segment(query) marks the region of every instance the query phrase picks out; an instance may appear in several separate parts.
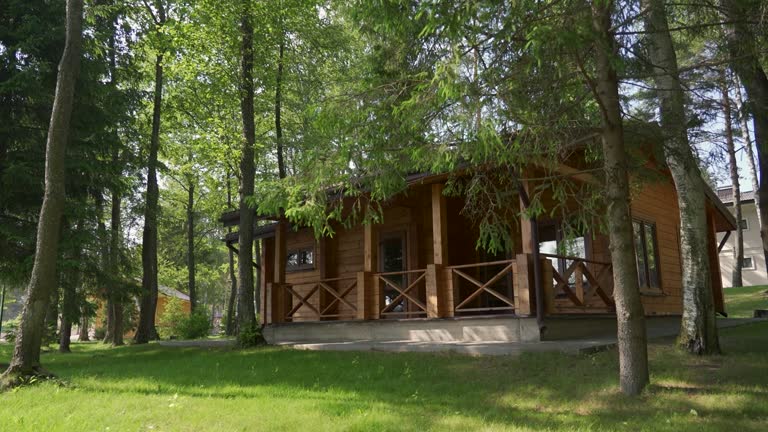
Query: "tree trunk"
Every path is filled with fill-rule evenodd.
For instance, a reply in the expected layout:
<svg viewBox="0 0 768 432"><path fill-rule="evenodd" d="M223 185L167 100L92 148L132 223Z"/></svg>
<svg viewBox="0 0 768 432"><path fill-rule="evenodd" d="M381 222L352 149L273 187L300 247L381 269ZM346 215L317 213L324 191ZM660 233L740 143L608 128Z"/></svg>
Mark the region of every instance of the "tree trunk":
<svg viewBox="0 0 768 432"><path fill-rule="evenodd" d="M279 179L286 178L286 171L284 158L283 139L283 134L281 122L282 88L284 65L285 33L281 27L281 32L279 46L279 51L276 80L275 101L275 124L276 136L277 158Z"/></svg>
<svg viewBox="0 0 768 432"><path fill-rule="evenodd" d="M17 385L20 377L34 375L48 375L40 366L40 352L45 322L45 317L52 291L57 287L56 266L61 219L65 198L65 152L69 131L75 88L80 65L82 34L82 18L83 4L82 0L67 0L66 9L66 41L62 58L59 64L55 96L46 145L45 192L38 223L36 247L34 262L13 355L9 367L0 379L0 387Z"/></svg>
<svg viewBox="0 0 768 432"><path fill-rule="evenodd" d="M237 296L237 277L234 268L234 252L230 247L228 251L229 260L230 293L227 306L226 326L225 331L227 335L231 335L235 334L234 324L235 322L235 303ZM228 170L227 177L227 208L232 209L231 173ZM231 227L229 227L227 232L231 233L232 231Z"/></svg>
<svg viewBox="0 0 768 432"><path fill-rule="evenodd" d="M724 69L721 74L721 88L727 152L729 157L729 165L736 220L737 221L735 242L734 243L734 268L732 274L732 287L743 287L742 278L742 270L744 255L743 247L744 243L743 238L743 230L741 225L742 215L742 210L739 178L734 140L732 127L731 106L729 93L728 82Z"/></svg>
<svg viewBox="0 0 768 432"><path fill-rule="evenodd" d="M645 320L639 290L630 207L627 155L625 149L618 88L618 79L612 61L616 53L616 44L611 32L611 20L612 2L594 1L592 5L592 16L593 28L598 36L596 50L597 78L594 90L601 110L603 126L602 143L606 181L606 199L608 206L608 223L618 330L617 334L620 369L620 387L625 394L638 395L649 382Z"/></svg>
<svg viewBox="0 0 768 432"><path fill-rule="evenodd" d="M155 319L158 291L157 273L158 269L158 243L157 220L159 190L157 182L157 163L159 144L163 82L163 52L156 55L155 68L155 82L151 139L147 167L147 182L142 249L142 287L140 305L139 321L134 339L135 343L146 343L151 339L157 339ZM157 2L159 20L156 24L159 29L166 21L165 11L162 2Z"/></svg>
<svg viewBox="0 0 768 432"><path fill-rule="evenodd" d="M187 248L188 289L190 301L191 311L194 312L197 305L197 301L195 275L195 236L194 205L194 195L195 185L191 180L188 186L187 215Z"/></svg>
<svg viewBox="0 0 768 432"><path fill-rule="evenodd" d="M90 321L87 313L87 309L84 304L80 312L80 321L78 325L79 329L78 336L78 342L86 342L90 341L89 332L89 323Z"/></svg>
<svg viewBox="0 0 768 432"><path fill-rule="evenodd" d="M105 338L104 342L116 346L124 345L123 335L124 331L123 326L123 303L125 299L120 284L120 255L121 233L121 194L118 187L114 186L111 192L110 239L109 244L109 258L110 280L108 289L107 312L110 318L108 333L110 337ZM113 152L112 161L115 167L119 167L121 163L121 159L117 149Z"/></svg>
<svg viewBox="0 0 768 432"><path fill-rule="evenodd" d="M732 23L726 26L726 39L732 68L739 77L747 93L747 106L753 117L754 133L758 159L760 178L759 187L755 194L761 221L768 221L768 78L760 62L761 56L756 43L757 38L747 22L755 17L760 15L760 11L750 10L751 3L735 0L720 0L720 9L724 15L724 21ZM761 224L761 235L764 253L764 258L768 265L768 224Z"/></svg>
<svg viewBox="0 0 768 432"><path fill-rule="evenodd" d="M59 342L59 353L70 353L72 327L79 317L79 310L77 306L77 289L81 282L80 263L82 259L82 253L79 245L75 245L74 252L72 257L75 267L68 272L65 272L61 279L62 281L63 294L61 310ZM84 225L80 221L75 229L79 232Z"/></svg>
<svg viewBox="0 0 768 432"><path fill-rule="evenodd" d="M676 55L668 27L664 0L643 0L643 7L649 11L644 21L650 44L650 59L653 64L655 85L660 104L661 127L664 135L664 155L676 188L680 215L680 238L683 279L683 315L678 342L681 348L696 354L711 354L720 352L718 340L708 252L708 230L705 185L696 159L688 140L683 88L680 82Z"/></svg>
<svg viewBox="0 0 768 432"><path fill-rule="evenodd" d="M756 208L760 209L758 175L756 167L754 152L748 124L749 114L744 105L741 89L740 81L737 79L735 80L737 108L741 129L742 138L746 152L750 175L751 184ZM763 221L758 210L757 217L759 227L762 233Z"/></svg>
<svg viewBox="0 0 768 432"><path fill-rule="evenodd" d="M242 57L241 62L241 108L244 138L242 148L240 166L242 182L240 190L239 249L238 260L239 276L240 282L238 292L237 321L237 332L240 333L256 326L254 303L253 255L254 213L245 200L254 194L255 171L254 156L255 130L254 117L253 50L253 39L252 14L249 0L244 0L241 21L241 34L242 40L241 53Z"/></svg>

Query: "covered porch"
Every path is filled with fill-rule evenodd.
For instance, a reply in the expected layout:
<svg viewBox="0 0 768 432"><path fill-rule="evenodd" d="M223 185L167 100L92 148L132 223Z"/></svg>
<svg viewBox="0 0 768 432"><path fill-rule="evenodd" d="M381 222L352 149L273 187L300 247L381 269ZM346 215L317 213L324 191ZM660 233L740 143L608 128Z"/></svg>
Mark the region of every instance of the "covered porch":
<svg viewBox="0 0 768 432"><path fill-rule="evenodd" d="M521 319L557 314L610 314L614 312L611 263L604 259L607 249L601 238L581 240L580 256L568 256L542 252L541 245L555 242L558 236L550 223L542 230L537 220L523 218L511 224L514 250L504 254L489 254L476 249L477 232L461 214L461 201L444 195L444 183L439 179L410 187L408 196L396 199L385 209L383 222L339 230L334 238L314 239L310 233L292 229L285 220L277 220L266 229L262 227L258 235L262 240L262 292L260 316L264 324L311 323L330 321L383 321L395 326L401 321L439 319L456 321L489 317ZM525 189L518 190L521 213L529 200Z"/></svg>

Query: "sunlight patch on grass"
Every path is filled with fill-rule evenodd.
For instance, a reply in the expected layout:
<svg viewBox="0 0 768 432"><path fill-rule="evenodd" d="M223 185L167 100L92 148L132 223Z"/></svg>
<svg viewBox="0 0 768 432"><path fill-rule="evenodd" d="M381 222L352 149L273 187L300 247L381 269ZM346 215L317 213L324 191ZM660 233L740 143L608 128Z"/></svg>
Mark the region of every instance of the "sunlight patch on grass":
<svg viewBox="0 0 768 432"><path fill-rule="evenodd" d="M728 288L724 289L724 293L726 309L729 317L736 318L751 318L755 309L768 309L768 294L765 293L768 291L768 284L761 286Z"/></svg>
<svg viewBox="0 0 768 432"><path fill-rule="evenodd" d="M217 348L208 349L168 347L152 344L111 349L99 344L73 344L74 354L46 353L43 357L44 365L58 374L67 384L65 388L49 382L0 395L0 430L27 431L158 431L287 430L409 431L452 430L521 431L556 430L579 431L600 430L677 431L762 430L768 419L768 322L721 331L725 355L706 358L690 357L661 342L649 346L653 386L639 398L627 398L617 391L617 351L578 356L554 353L525 354L521 356L473 358L449 354L346 352L307 352L273 347L239 351ZM0 363L10 357L11 346L0 346Z"/></svg>

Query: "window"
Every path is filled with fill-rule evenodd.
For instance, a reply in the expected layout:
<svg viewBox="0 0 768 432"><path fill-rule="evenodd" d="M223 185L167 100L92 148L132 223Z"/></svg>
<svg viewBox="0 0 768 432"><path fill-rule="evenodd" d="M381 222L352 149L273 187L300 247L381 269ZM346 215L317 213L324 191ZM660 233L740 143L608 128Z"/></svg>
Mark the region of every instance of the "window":
<svg viewBox="0 0 768 432"><path fill-rule="evenodd" d="M633 229L636 253L638 279L641 291L648 292L661 292L658 252L658 246L656 236L656 229L655 224L643 221L635 220L633 223Z"/></svg>
<svg viewBox="0 0 768 432"><path fill-rule="evenodd" d="M753 258L754 257L744 257L742 261L742 268L745 269L755 269L755 264Z"/></svg>
<svg viewBox="0 0 768 432"><path fill-rule="evenodd" d="M742 230L745 231L749 230L749 224L747 219L741 219L740 224Z"/></svg>
<svg viewBox="0 0 768 432"><path fill-rule="evenodd" d="M286 271L293 271L310 270L314 269L314 248L310 246L293 249L288 251L286 261Z"/></svg>

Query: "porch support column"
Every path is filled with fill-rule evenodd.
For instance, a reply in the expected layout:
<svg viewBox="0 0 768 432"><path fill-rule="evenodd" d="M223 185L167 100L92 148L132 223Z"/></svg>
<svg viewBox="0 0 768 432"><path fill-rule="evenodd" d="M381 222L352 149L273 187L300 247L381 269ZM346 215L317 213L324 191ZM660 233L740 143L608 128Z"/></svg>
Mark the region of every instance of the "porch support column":
<svg viewBox="0 0 768 432"><path fill-rule="evenodd" d="M427 265L426 280L427 314L428 318L449 317L454 316L454 300L452 284L447 281L447 273L445 267L448 263L448 245L446 200L443 194L444 187L442 183L431 184L432 235L433 241L433 264Z"/></svg>
<svg viewBox="0 0 768 432"><path fill-rule="evenodd" d="M520 199L521 215L520 226L521 224L521 231L522 249L524 254L531 254L533 263L528 267L533 273L533 306L529 303L529 308L535 307L537 322L539 329L543 332L545 328L544 321L545 310L544 305L544 293L542 267L542 261L539 250L538 231L537 221L535 217L525 217L525 211L530 207L530 182L521 179L518 187L518 191ZM526 260L526 264L530 263Z"/></svg>
<svg viewBox="0 0 768 432"><path fill-rule="evenodd" d="M274 281L277 283L284 284L286 280L286 261L287 257L286 240L286 230L285 221L281 219L277 224L275 231L275 238L274 271Z"/></svg>
<svg viewBox="0 0 768 432"><path fill-rule="evenodd" d="M364 253L363 272L357 273L357 318L362 320L373 319L378 319L380 308L379 301L380 293L379 285L374 274L378 269L378 236L375 227L372 222L364 225Z"/></svg>

